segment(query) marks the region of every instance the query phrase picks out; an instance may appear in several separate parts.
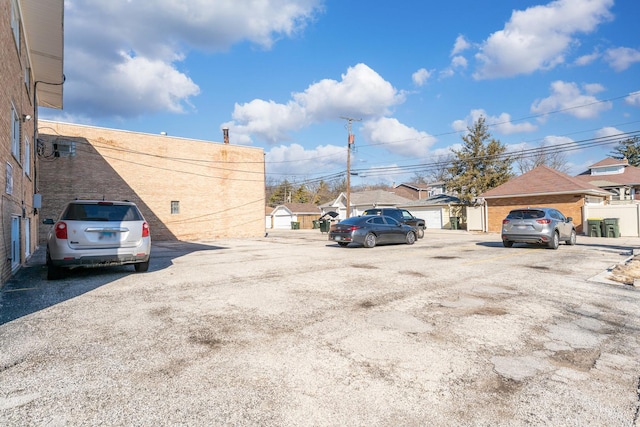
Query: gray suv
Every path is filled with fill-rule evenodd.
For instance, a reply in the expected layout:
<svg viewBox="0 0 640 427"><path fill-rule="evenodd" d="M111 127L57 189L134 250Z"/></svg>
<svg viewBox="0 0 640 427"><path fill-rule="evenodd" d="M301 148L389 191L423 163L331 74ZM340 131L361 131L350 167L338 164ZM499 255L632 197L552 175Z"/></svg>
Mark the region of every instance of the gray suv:
<svg viewBox="0 0 640 427"><path fill-rule="evenodd" d="M402 223L409 225L415 228L417 233L417 238L423 238L426 225L425 221L412 215L408 210L397 208L372 208L364 211L363 215L383 215L391 217Z"/></svg>
<svg viewBox="0 0 640 427"><path fill-rule="evenodd" d="M569 245L575 245L576 241L576 231L571 217L565 217L561 212L556 209L550 208L523 208L510 211L506 218L502 222L502 227L501 238L505 247L512 247L515 242L544 244L553 249L557 249L560 241L564 241Z"/></svg>

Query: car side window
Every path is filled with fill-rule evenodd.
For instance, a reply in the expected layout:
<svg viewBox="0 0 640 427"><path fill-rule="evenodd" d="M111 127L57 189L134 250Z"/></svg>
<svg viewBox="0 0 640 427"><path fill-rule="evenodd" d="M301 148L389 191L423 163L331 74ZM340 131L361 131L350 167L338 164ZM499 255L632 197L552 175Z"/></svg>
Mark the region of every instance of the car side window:
<svg viewBox="0 0 640 427"><path fill-rule="evenodd" d="M385 224L385 223L382 217L378 216L379 217L372 218L372 219L367 222L369 222L373 224Z"/></svg>
<svg viewBox="0 0 640 427"><path fill-rule="evenodd" d="M387 216L385 218L387 222L387 224L395 226L399 224L399 223L395 218Z"/></svg>

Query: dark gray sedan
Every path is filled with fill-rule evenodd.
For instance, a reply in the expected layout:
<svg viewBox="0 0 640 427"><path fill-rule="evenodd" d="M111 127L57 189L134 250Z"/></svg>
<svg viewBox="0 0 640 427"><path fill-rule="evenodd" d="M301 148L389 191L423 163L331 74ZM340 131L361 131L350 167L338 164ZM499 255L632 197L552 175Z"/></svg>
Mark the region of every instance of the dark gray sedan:
<svg viewBox="0 0 640 427"><path fill-rule="evenodd" d="M341 246L346 246L351 243L359 244L367 248L372 248L377 245L386 244L406 243L410 245L416 242L417 234L416 229L411 226L401 223L390 217L381 215L363 215L365 216L352 217L344 220L332 225L330 229L328 239L336 242Z"/></svg>
<svg viewBox="0 0 640 427"><path fill-rule="evenodd" d="M502 222L502 230L501 235L504 247L512 247L515 242L544 244L553 249L557 249L560 241L564 241L569 245L575 245L576 241L576 231L571 217L565 217L561 212L556 209L550 208L524 208L512 210Z"/></svg>

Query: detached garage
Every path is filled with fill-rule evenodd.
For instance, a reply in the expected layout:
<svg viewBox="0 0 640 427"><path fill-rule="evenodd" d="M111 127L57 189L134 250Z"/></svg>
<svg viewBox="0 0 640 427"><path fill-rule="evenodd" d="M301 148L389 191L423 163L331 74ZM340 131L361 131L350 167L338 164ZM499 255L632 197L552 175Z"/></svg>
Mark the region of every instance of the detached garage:
<svg viewBox="0 0 640 427"><path fill-rule="evenodd" d="M426 199L416 200L397 207L409 210L415 216L424 219L427 229L441 229L450 227L450 218L452 207L462 206L460 199L454 196L443 194L439 194Z"/></svg>
<svg viewBox="0 0 640 427"><path fill-rule="evenodd" d="M540 166L480 195L486 201L488 225L487 232L500 232L503 220L511 209L526 207L552 207L558 209L567 217L572 217L578 233L584 232L583 225L586 221L583 208L588 197L591 202L606 199L611 193L546 166Z"/></svg>

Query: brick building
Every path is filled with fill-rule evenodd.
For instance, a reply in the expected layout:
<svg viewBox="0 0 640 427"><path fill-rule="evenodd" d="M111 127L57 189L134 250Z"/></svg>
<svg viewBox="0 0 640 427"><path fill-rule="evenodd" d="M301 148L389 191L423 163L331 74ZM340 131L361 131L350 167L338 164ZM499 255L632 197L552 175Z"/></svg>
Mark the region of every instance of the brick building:
<svg viewBox="0 0 640 427"><path fill-rule="evenodd" d="M181 138L158 134L149 134L40 120L39 135L43 148L39 161L40 167L38 181L42 196L41 218L56 218L65 203L73 199L104 199L129 200L137 203L150 226L153 240L202 240L229 237L255 237L264 235L265 178L264 153L261 148L250 147ZM42 243L45 239L48 227L42 226L39 238Z"/></svg>
<svg viewBox="0 0 640 427"><path fill-rule="evenodd" d="M62 109L63 59L63 0L3 0L0 4L0 102L1 109L0 120L0 175L2 196L0 206L0 259L5 260L0 265L0 286L29 258L37 245L39 197L35 197L37 172L37 122L38 106Z"/></svg>

